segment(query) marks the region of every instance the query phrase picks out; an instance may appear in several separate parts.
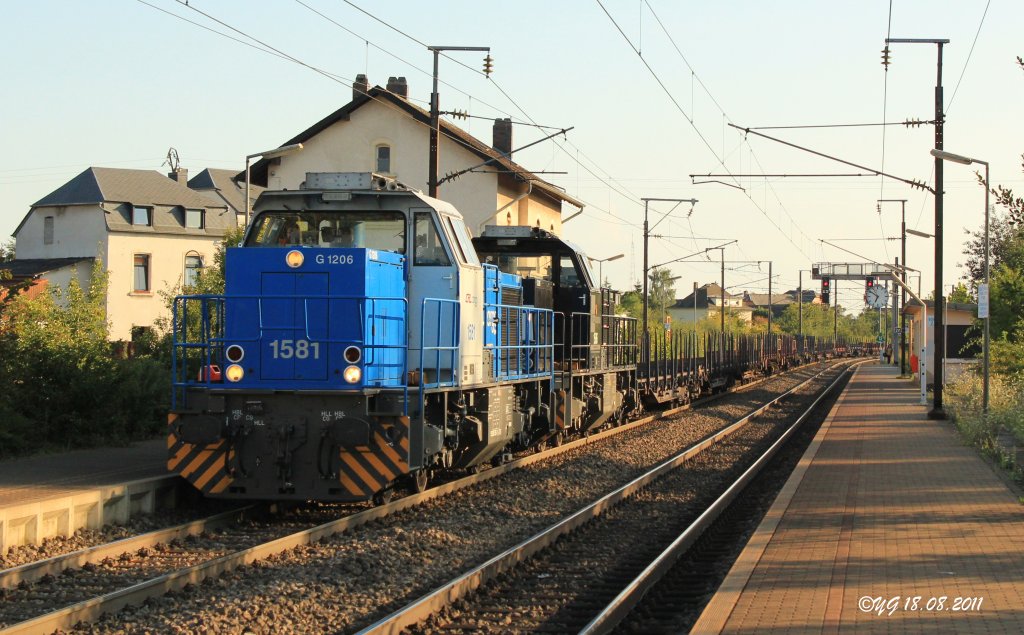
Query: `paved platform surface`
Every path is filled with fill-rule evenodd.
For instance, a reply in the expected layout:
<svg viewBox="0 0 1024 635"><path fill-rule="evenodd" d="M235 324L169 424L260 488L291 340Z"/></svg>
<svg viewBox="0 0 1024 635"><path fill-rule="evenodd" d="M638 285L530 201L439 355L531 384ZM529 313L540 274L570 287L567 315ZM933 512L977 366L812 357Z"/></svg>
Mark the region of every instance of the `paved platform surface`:
<svg viewBox="0 0 1024 635"><path fill-rule="evenodd" d="M16 506L44 499L60 497L105 486L159 476L167 475L166 464L166 442L163 438L151 441L137 443L125 448L102 448L0 461L0 509Z"/></svg>
<svg viewBox="0 0 1024 635"><path fill-rule="evenodd" d="M792 476L691 632L740 634L785 633L1024 633L1024 506L974 450L961 443L951 423L928 420L916 384L897 378L895 369L872 364L860 367Z"/></svg>

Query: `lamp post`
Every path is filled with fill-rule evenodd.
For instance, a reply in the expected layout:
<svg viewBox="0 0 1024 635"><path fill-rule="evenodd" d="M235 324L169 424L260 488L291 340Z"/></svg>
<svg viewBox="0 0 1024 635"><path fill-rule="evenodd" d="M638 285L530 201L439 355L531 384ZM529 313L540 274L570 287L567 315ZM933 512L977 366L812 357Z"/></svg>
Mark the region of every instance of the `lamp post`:
<svg viewBox="0 0 1024 635"><path fill-rule="evenodd" d="M979 159L971 158L940 150L933 149L929 153L938 160L949 161L965 165L976 164L984 165L985 171L984 246L984 289L985 303L982 307L982 292L979 287L979 317L984 318L983 355L983 411L986 415L989 410L989 382L990 312L987 304L990 280L989 263L989 182L989 163Z"/></svg>
<svg viewBox="0 0 1024 635"><path fill-rule="evenodd" d="M599 264L599 281L598 279L599 288L603 288L604 283L603 278L603 263L620 259L624 257L624 253L622 253L608 257L599 259L597 258L587 257L591 262L595 262Z"/></svg>
<svg viewBox="0 0 1024 635"><path fill-rule="evenodd" d="M901 266L905 276L907 271L916 272L918 289L917 294L914 298L922 306L922 320L923 340L920 348L921 354L919 358L919 371L921 386L921 405L926 405L926 370L927 348L927 305L921 297L921 287L923 275L920 271L910 268L903 264ZM916 236L929 239L935 237L931 234L913 229L906 229L905 234ZM897 281L905 291L910 292L910 287Z"/></svg>
<svg viewBox="0 0 1024 635"><path fill-rule="evenodd" d="M803 297L802 274L805 272L813 273L812 270L798 270L798 334L802 353L803 341Z"/></svg>
<svg viewBox="0 0 1024 635"><path fill-rule="evenodd" d="M897 296L899 303L895 310L900 317L900 335L899 354L901 375L906 375L906 352L905 317L900 311L899 306L906 306L907 300L907 293L905 288L901 288L901 296ZM901 203L901 251L900 264L906 267L906 240L905 205L908 199L878 199L879 213L881 210L881 203L896 202ZM901 279L904 284L906 283L906 272L901 273Z"/></svg>
<svg viewBox="0 0 1024 635"><path fill-rule="evenodd" d="M643 198L644 206L643 245L643 270L642 274L643 288L643 308L642 313L644 340L645 349L648 338L648 311L649 307L648 288L648 273L649 241L650 231L671 214L672 210L662 216L653 226L649 226L648 218L649 202L674 202L678 205L684 202L688 202L692 205L699 201L695 199L661 198Z"/></svg>
<svg viewBox="0 0 1024 635"><path fill-rule="evenodd" d="M280 157L295 153L303 149L303 143L296 143L248 155L245 158L245 222L248 226L251 214L250 183L250 165L251 159L259 157L263 159L271 159Z"/></svg>
<svg viewBox="0 0 1024 635"><path fill-rule="evenodd" d="M724 248L729 245L738 242L737 238L716 246L706 248L700 251L659 264L651 268L655 268L686 260L692 257L701 255L716 249L720 251L721 265L721 283L720 287L721 317L721 330L724 335L724 311L725 289L725 269ZM646 249L645 251L645 276L644 299L644 318L646 324L647 306L646 277ZM711 306L709 300L707 305ZM752 262L750 261L741 261L744 262Z"/></svg>
<svg viewBox="0 0 1024 635"><path fill-rule="evenodd" d="M484 60L484 74L490 76L492 59L489 54L490 47L435 46L427 46L428 50L433 51L433 60L432 89L430 105L430 125L428 171L428 195L436 199L438 193L439 179L438 175L439 167L439 121L440 113L438 84L439 56L442 51L476 51L489 53Z"/></svg>

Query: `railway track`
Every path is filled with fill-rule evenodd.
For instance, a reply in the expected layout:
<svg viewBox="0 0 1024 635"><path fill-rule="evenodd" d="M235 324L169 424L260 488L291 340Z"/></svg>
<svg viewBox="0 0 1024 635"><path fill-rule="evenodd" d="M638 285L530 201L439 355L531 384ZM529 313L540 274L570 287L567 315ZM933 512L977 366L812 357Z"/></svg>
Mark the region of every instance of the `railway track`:
<svg viewBox="0 0 1024 635"><path fill-rule="evenodd" d="M411 632L416 633L607 632L624 617L665 569L687 548L757 473L841 377L829 377L829 388L797 417L792 405L755 421L755 417L819 377L815 377L783 395L574 514L360 631L364 634Z"/></svg>
<svg viewBox="0 0 1024 635"><path fill-rule="evenodd" d="M276 530L278 537L268 542L253 533L249 535L249 547L232 549L228 541L222 540L218 551L204 548L206 555L204 561L185 567L175 567L175 558L188 559L190 551L183 548L184 554L175 554L174 550L155 546L165 544L168 539L159 540L152 535L128 548L126 552L136 554L114 558L111 554L119 547L108 547L105 556L92 556L109 562L102 567L118 570L117 562L124 562L122 568L134 573L119 576L122 582L127 581L130 585L103 593L94 590L100 586L83 584L93 573L74 567L82 565L46 565L64 567L60 569L37 567L35 573L21 572L23 579L18 581L13 590L4 591L4 605L13 607L9 615L16 615L18 602L14 601L20 592L27 594L33 589L43 589L34 601L37 615L40 606L54 607L54 597L70 597L53 591L61 586L62 578L68 578L72 586L93 591L93 596L56 611L8 626L4 633L50 632L54 630L72 628L78 621L95 621L101 614L114 612L126 606L136 606L170 592L179 592L176 601L183 596L202 594L205 589L195 586L201 581L216 577L277 554L292 552L281 559L295 558L304 551L296 547L315 544L324 539L379 520L378 525L386 525L388 516L396 518L394 525L408 524L409 514L420 517L433 512L429 509L422 513L405 511L416 505L427 505L445 495L482 484L514 469L528 467L542 461L599 443L614 436L636 431L645 423L657 418L671 418L673 413L669 412L594 435L585 439L447 484L421 494L398 500L388 505L364 511L283 536L279 526ZM139 576L139 567L133 565L137 559L144 557L164 561L163 573L154 577ZM379 593L376 606L370 602L362 607L362 618L356 615L351 622L341 621L342 630L360 619L365 623L388 606L381 606ZM347 558L352 555L350 550L341 549L335 554L340 558ZM434 507L458 507L458 503L439 505L433 502ZM197 533L197 526L190 530L179 527L178 531ZM441 517L434 528L443 526L447 523ZM794 371L793 375L807 374L807 369ZM796 381L777 377L767 381ZM391 537L401 536L401 529L396 529ZM40 581L34 584L28 583L31 576ZM186 548L188 541L178 538ZM377 543L373 538L369 537L366 542ZM106 621L116 622L117 618L106 618ZM201 544L197 538L193 538L194 544ZM417 590L414 584L407 592ZM119 548L125 553L126 543ZM233 579L237 580L240 574L236 572ZM138 549L144 550L143 556L139 555ZM423 578L426 583L432 582L429 578ZM387 531L389 526L377 528ZM66 570L71 573L57 574ZM743 399L741 393L735 398ZM102 568L94 563L93 568ZM405 518L400 518L404 510Z"/></svg>

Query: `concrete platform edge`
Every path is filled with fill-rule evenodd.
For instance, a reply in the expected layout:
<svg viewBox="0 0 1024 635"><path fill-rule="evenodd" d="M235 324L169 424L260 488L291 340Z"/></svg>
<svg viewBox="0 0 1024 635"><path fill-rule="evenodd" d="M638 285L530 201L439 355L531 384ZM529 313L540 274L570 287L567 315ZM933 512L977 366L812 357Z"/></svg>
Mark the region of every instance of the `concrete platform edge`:
<svg viewBox="0 0 1024 635"><path fill-rule="evenodd" d="M95 529L110 524L125 522L133 516L176 505L180 487L185 482L176 475L166 475L117 484L101 486L67 495L39 500L0 509L0 554L6 553L12 547L32 544L37 545L47 538L72 535L76 531L83 528Z"/></svg>
<svg viewBox="0 0 1024 635"><path fill-rule="evenodd" d="M763 519L736 560L720 586L689 633L705 635L722 633L733 611L755 568L761 559L778 526L789 507L807 471L814 459L832 423L848 394L846 387L840 397L833 406L810 444ZM859 364L850 380L861 370Z"/></svg>

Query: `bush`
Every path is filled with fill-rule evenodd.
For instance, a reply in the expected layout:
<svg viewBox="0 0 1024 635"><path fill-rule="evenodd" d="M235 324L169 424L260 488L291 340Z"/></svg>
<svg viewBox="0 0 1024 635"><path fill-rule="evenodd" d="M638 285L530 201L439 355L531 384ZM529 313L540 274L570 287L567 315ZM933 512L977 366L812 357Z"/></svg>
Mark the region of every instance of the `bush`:
<svg viewBox="0 0 1024 635"><path fill-rule="evenodd" d="M983 381L980 372L970 372L963 375L946 385L946 404L953 415L957 428L968 442L990 452L999 454L1003 452L996 440L1003 429L1012 433L1018 446L1024 446L1024 383L1011 377L995 374L990 376L990 400L988 417L983 416Z"/></svg>
<svg viewBox="0 0 1024 635"><path fill-rule="evenodd" d="M163 430L169 390L169 370L160 360L146 357L121 360L112 355L105 315L106 274L97 264L90 289L83 291L74 280L66 289L55 289L31 299L21 294L9 298L0 305L0 431L0 458L43 450L59 450L103 444L123 444L158 434Z"/></svg>

